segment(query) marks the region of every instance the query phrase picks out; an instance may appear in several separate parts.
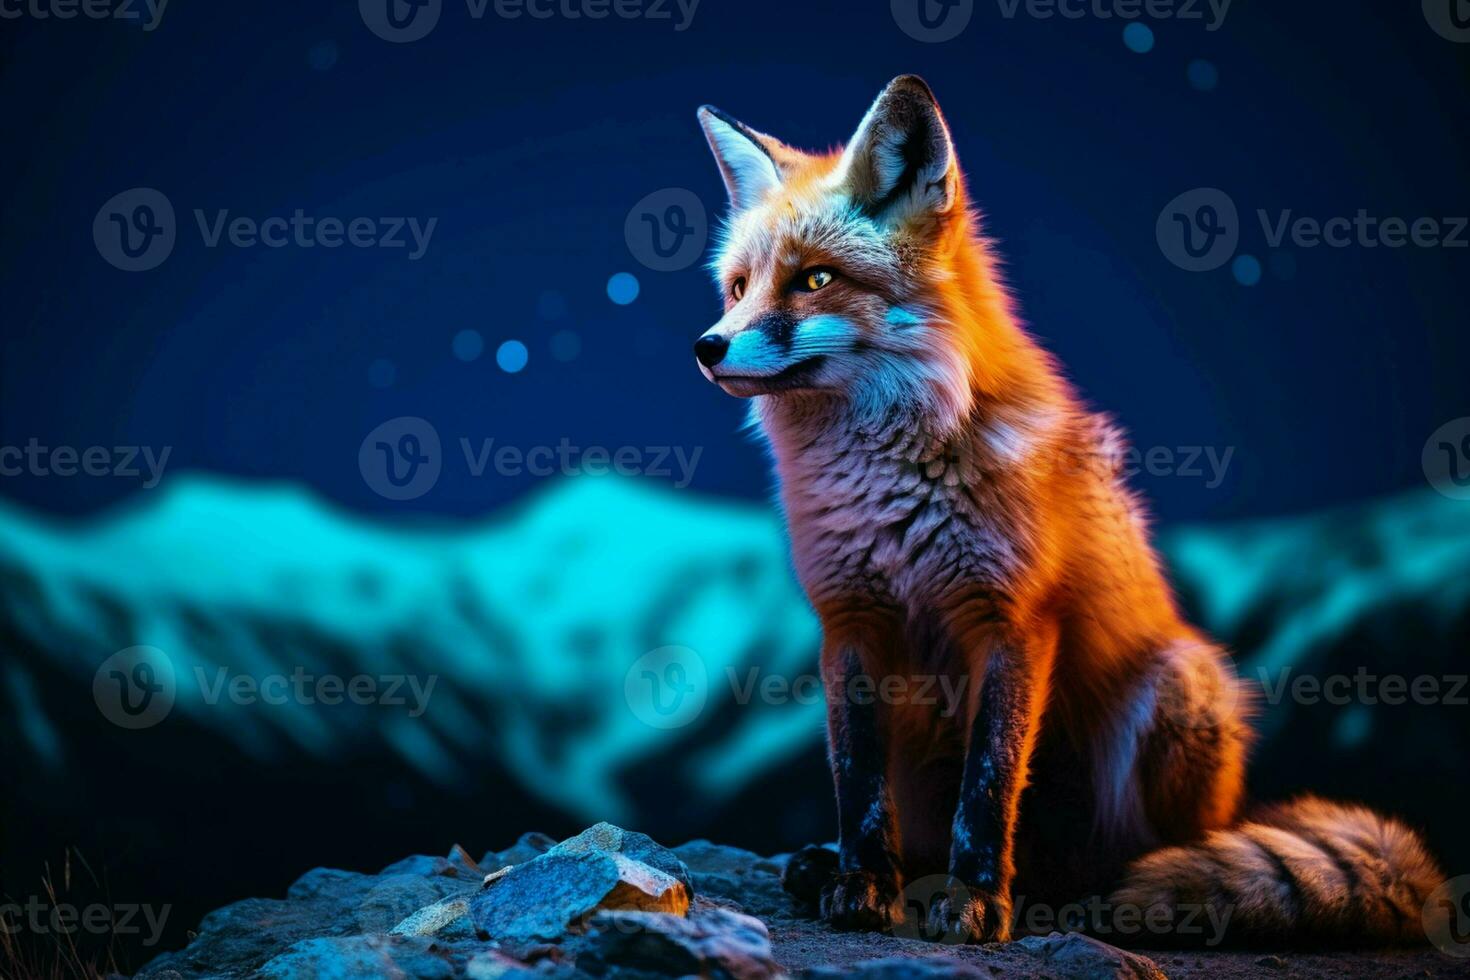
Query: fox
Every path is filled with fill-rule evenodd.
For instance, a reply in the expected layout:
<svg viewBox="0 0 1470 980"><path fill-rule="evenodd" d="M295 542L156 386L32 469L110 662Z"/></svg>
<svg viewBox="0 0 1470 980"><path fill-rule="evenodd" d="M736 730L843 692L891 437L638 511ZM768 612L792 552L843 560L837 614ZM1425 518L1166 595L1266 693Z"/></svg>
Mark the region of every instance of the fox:
<svg viewBox="0 0 1470 980"><path fill-rule="evenodd" d="M727 394L749 400L749 421L772 455L796 575L821 623L820 674L827 693L827 742L838 816L836 859L818 875L817 913L835 928L890 932L904 927L909 904L924 935L974 943L1011 940L1018 900L1055 906L1088 895L1179 923L1204 909L1240 943L1422 943L1422 907L1443 878L1422 837L1397 819L1309 796L1247 816L1245 779L1253 707L1226 651L1186 621L1152 545L1148 515L1119 470L1124 438L1109 417L1091 410L1020 318L959 166L949 125L927 83L907 74L884 87L844 146L821 153L798 150L707 105L697 115L729 197L712 264L724 315L693 344L699 371ZM937 678L964 696L956 712L920 698L882 695L885 679ZM912 889L943 885L919 903Z"/></svg>

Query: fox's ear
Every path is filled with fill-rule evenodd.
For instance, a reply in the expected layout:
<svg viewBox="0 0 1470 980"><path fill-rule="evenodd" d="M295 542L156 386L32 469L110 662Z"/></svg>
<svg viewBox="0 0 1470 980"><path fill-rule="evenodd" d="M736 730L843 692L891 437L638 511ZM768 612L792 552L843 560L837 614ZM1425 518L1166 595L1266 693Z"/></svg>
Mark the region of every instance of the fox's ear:
<svg viewBox="0 0 1470 980"><path fill-rule="evenodd" d="M698 118L721 171L734 210L738 212L751 206L782 182L783 170L793 165L802 155L775 139L755 131L714 107L706 105L699 109Z"/></svg>
<svg viewBox="0 0 1470 980"><path fill-rule="evenodd" d="M917 76L909 75L894 79L878 97L845 150L836 175L855 202L869 215L893 226L928 215L942 214L951 210L958 195L959 172L949 131L929 86Z"/></svg>

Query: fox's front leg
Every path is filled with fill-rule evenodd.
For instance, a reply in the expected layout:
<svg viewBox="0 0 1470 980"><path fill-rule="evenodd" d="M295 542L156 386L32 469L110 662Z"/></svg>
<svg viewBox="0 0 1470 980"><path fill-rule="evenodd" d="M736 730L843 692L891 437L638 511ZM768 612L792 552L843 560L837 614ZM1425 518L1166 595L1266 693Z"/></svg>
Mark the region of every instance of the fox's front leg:
<svg viewBox="0 0 1470 980"><path fill-rule="evenodd" d="M839 873L821 892L820 910L823 918L840 928L885 931L902 919L896 822L886 774L886 722L875 694L877 666L894 654L899 637L894 620L878 613L823 615L824 639L821 664L827 702L829 755L836 792L839 821Z"/></svg>
<svg viewBox="0 0 1470 980"><path fill-rule="evenodd" d="M949 864L950 888L929 910L930 933L955 942L1007 941L1011 935L1015 837L1020 798L1037 735L1050 667L1047 644L1011 632L987 632L969 638L971 668L980 667L983 677L970 722L959 799L953 821Z"/></svg>

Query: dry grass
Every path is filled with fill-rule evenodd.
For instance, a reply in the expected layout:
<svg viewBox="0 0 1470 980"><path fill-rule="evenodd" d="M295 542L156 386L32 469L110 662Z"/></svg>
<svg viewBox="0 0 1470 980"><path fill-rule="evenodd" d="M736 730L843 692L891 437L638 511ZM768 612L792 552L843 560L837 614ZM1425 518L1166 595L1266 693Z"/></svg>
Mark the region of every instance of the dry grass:
<svg viewBox="0 0 1470 980"><path fill-rule="evenodd" d="M38 933L29 925L24 908L33 898L42 898L50 909L68 903L77 907L100 903L111 907L106 886L80 853L68 847L63 856L59 882L48 861L38 895L19 898L7 894L0 898L0 906L16 903L22 907L19 916L11 915L0 925L0 980L99 980L125 973L118 960L119 940L111 930L101 934L88 932L79 925L69 932L54 931L48 928ZM74 876L74 865L82 873Z"/></svg>

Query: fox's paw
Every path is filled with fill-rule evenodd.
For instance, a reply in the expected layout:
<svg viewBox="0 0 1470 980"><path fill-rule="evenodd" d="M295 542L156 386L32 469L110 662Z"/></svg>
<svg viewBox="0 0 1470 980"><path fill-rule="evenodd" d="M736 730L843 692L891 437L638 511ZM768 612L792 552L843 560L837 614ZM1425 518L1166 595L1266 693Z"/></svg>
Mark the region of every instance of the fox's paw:
<svg viewBox="0 0 1470 980"><path fill-rule="evenodd" d="M782 884L784 889L795 898L814 907L819 904L824 887L833 881L837 875L838 855L835 851L819 846L803 847L792 855L782 872Z"/></svg>
<svg viewBox="0 0 1470 980"><path fill-rule="evenodd" d="M820 901L820 916L837 929L889 932L894 923L902 920L902 907L899 889L894 877L866 871L856 871L838 875L822 889Z"/></svg>
<svg viewBox="0 0 1470 980"><path fill-rule="evenodd" d="M935 897L928 909L926 938L931 941L948 944L967 944L1009 941L1011 934L1012 907L1009 898L979 889L969 888L961 884L951 883L945 892Z"/></svg>

